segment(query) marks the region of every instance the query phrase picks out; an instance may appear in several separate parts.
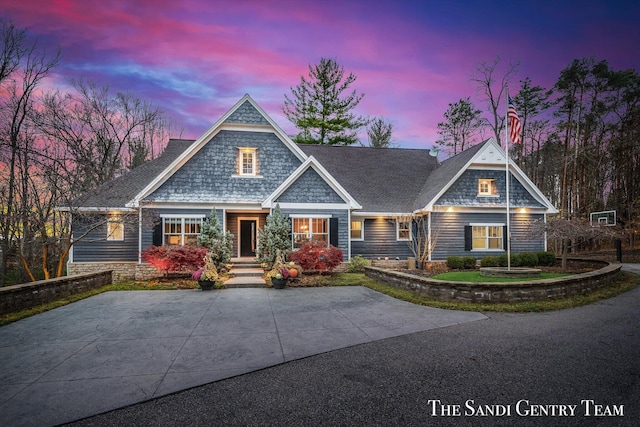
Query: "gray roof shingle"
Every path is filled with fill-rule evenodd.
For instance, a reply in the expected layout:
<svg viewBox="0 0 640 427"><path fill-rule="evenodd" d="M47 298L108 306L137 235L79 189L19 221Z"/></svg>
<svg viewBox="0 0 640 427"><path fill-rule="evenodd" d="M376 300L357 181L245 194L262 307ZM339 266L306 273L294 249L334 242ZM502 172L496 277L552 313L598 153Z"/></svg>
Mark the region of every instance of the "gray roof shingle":
<svg viewBox="0 0 640 427"><path fill-rule="evenodd" d="M362 212L377 213L407 213L422 208L446 186L456 174L486 143L486 141L440 163L424 149L378 148L354 146L298 145L306 155L314 157L362 207ZM140 166L116 179L101 186L75 201L73 205L88 208L111 208L124 207L194 142L193 140L171 139L164 151L159 157Z"/></svg>
<svg viewBox="0 0 640 427"><path fill-rule="evenodd" d="M114 208L123 207L139 193L163 171L182 153L194 142L193 140L171 139L162 154L158 157L132 170L113 180L102 185L79 198L73 202L73 207L96 208Z"/></svg>

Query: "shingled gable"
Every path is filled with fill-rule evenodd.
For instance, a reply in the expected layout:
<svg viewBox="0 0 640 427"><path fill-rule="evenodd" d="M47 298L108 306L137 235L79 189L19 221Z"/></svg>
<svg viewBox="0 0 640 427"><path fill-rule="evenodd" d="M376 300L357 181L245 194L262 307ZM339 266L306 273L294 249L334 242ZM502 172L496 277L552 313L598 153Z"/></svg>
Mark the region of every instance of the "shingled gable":
<svg viewBox="0 0 640 427"><path fill-rule="evenodd" d="M422 188L430 173L437 168L438 163L436 158L429 155L429 149L379 148L347 146L301 145L299 147L308 155L314 157L332 176L336 177L345 190L361 205L363 209L353 214L362 215L389 215L411 213L415 196Z"/></svg>
<svg viewBox="0 0 640 427"><path fill-rule="evenodd" d="M430 175L415 201L414 208L415 213L432 211L436 202L456 181L463 173L473 165L495 167L505 166L505 153L492 137L446 160ZM522 183L527 190L538 202L545 207L547 213L557 213L557 210L514 162L509 163L511 174Z"/></svg>
<svg viewBox="0 0 640 427"><path fill-rule="evenodd" d="M133 198L126 206L137 207L143 199L157 189L188 161L221 130L245 131L249 132L254 131L272 132L302 163L306 160L307 156L265 112L249 95L245 94L241 99L203 134L197 139L180 155L140 191Z"/></svg>
<svg viewBox="0 0 640 427"><path fill-rule="evenodd" d="M361 209L362 207L342 186L339 182L334 179L331 175L313 156L309 156L305 162L297 168L297 170L292 174L262 203L262 207L267 208L271 208L275 206L275 201L289 188L302 177L307 170L312 169L332 188L345 203L349 209Z"/></svg>

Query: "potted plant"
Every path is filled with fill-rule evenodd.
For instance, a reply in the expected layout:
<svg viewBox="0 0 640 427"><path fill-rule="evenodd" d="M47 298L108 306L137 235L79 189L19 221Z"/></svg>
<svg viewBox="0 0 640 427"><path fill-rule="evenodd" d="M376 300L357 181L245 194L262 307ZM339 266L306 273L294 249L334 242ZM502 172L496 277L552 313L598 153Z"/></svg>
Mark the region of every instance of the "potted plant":
<svg viewBox="0 0 640 427"><path fill-rule="evenodd" d="M220 276L217 269L214 264L210 253L206 253L208 254L204 258L205 266L197 270L192 274L192 278L197 281L200 287L203 291L210 290L214 288L220 288L225 286L219 282Z"/></svg>

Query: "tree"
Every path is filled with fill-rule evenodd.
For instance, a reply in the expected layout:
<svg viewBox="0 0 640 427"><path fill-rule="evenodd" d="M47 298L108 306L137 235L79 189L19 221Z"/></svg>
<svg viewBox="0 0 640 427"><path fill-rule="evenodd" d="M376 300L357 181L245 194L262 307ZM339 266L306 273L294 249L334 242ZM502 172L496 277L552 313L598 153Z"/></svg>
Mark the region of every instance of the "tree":
<svg viewBox="0 0 640 427"><path fill-rule="evenodd" d="M391 141L393 125L382 118L377 118L372 121L370 125L367 129L367 133L369 138L369 146L376 148L387 148L391 147Z"/></svg>
<svg viewBox="0 0 640 427"><path fill-rule="evenodd" d="M279 204L278 203L272 213L267 217L265 226L258 230L257 258L260 263L265 263L270 268L274 265L279 252L282 258L291 250L291 222L281 212Z"/></svg>
<svg viewBox="0 0 640 427"><path fill-rule="evenodd" d="M540 132L543 122L534 122L534 119L540 114L549 108L551 104L549 98L552 93L552 90L547 90L539 86L532 86L531 79L528 77L521 82L521 87L518 93L513 99L522 127L522 134L521 143L516 151L516 160L521 168L523 165L525 154L534 150L536 130ZM529 150L527 150L527 143L531 144Z"/></svg>
<svg viewBox="0 0 640 427"><path fill-rule="evenodd" d="M477 109L470 101L469 96L453 104L449 104L449 108L444 114L445 122L438 123L438 133L441 135L442 139L436 142L437 144L450 147L453 155L465 150L474 141L474 137L483 124L481 117L481 110Z"/></svg>
<svg viewBox="0 0 640 427"><path fill-rule="evenodd" d="M349 93L344 94L356 80L356 76L351 73L345 77L344 68L338 64L335 59L321 58L320 63L315 66L309 65L309 78L302 77L299 85L291 88L292 98L285 94L285 100L282 110L285 115L300 131L294 139L297 143L336 145L350 145L358 141L357 130L368 124L368 120L360 116L355 115L352 111L363 98L365 94L358 94L354 89Z"/></svg>
<svg viewBox="0 0 640 427"><path fill-rule="evenodd" d="M504 97L504 93L508 86L511 76L517 72L519 63L510 63L508 68L500 80L499 85L496 85L496 69L500 61L500 57L496 57L492 63L482 62L476 67L476 73L471 76L471 81L477 83L478 91L482 93L483 98L481 100L488 103L488 109L490 116L488 123L494 134L496 142L500 144L502 140L501 137L501 131L504 127L506 108L500 109L500 104Z"/></svg>
<svg viewBox="0 0 640 427"><path fill-rule="evenodd" d="M197 238L197 244L207 248L211 256L211 260L219 272L224 266L230 262L233 250L233 234L228 231L223 231L214 207L209 217L203 223L201 233Z"/></svg>
<svg viewBox="0 0 640 427"><path fill-rule="evenodd" d="M3 203L0 209L0 230L2 241L2 258L0 262L0 286L5 285L7 268L7 256L14 243L19 243L14 247L26 268L24 253L27 249L25 243L30 239L33 228L31 212L33 199L28 196L32 186L31 173L34 166L33 155L36 149L31 117L38 88L41 82L58 63L60 58L60 51L51 56L43 49L39 49L37 41L27 44L24 30L17 30L14 25L3 20L0 25L0 82L0 87L4 95L0 101L0 166L3 176L0 185ZM29 279L34 280L33 274L29 274Z"/></svg>

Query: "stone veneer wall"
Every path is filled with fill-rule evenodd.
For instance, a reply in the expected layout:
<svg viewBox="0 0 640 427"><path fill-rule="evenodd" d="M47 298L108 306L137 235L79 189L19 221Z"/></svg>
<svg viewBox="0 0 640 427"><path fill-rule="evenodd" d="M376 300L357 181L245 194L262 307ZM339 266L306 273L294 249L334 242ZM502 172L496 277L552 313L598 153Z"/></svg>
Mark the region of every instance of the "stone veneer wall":
<svg viewBox="0 0 640 427"><path fill-rule="evenodd" d="M136 262L116 262L92 263L89 262L85 263L68 263L67 270L69 275L94 273L105 270L109 270L113 272L113 282L116 283L129 280L145 280L155 278L161 276L153 266L148 264L140 264Z"/></svg>
<svg viewBox="0 0 640 427"><path fill-rule="evenodd" d="M49 302L75 294L98 288L112 283L112 275L111 271L104 271L96 273L68 276L16 285L8 286L0 288L0 314L6 314Z"/></svg>
<svg viewBox="0 0 640 427"><path fill-rule="evenodd" d="M484 283L450 282L374 267L365 267L366 276L397 288L411 291L417 294L438 300L447 301L472 302L512 302L546 300L565 297L578 294L585 294L610 284L619 272L622 264L612 264L604 263L604 267L594 271L574 275L561 278L504 283Z"/></svg>

